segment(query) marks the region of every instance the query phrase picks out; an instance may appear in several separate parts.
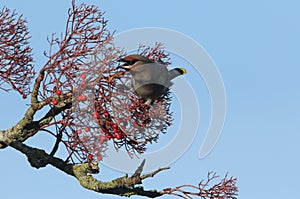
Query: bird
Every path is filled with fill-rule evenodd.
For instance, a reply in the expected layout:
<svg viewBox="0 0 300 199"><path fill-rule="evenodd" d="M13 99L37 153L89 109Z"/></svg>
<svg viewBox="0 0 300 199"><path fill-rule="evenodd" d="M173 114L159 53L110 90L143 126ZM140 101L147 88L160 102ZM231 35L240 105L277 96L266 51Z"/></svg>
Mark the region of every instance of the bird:
<svg viewBox="0 0 300 199"><path fill-rule="evenodd" d="M159 63L152 60L144 56L136 54L132 54L118 60L119 62L123 62L124 64L118 67L127 71L131 74L131 85L134 91L137 95L141 99L145 100L145 104L149 105L159 98L167 93L172 84L171 80L181 75L186 74L186 68L176 68L169 70L167 68L161 61Z"/></svg>

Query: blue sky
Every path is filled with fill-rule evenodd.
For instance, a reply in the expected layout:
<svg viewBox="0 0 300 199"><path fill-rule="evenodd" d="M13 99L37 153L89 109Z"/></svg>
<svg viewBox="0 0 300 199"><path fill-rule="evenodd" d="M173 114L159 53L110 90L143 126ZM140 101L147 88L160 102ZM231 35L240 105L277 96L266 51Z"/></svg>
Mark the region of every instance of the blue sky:
<svg viewBox="0 0 300 199"><path fill-rule="evenodd" d="M209 96L202 79L193 78L193 74L189 74L184 78L198 91L197 95L200 102L201 116L199 131L192 145L178 160L171 164L171 170L158 174L155 178L145 181L144 187L160 189L185 183L197 184L199 180L205 178L208 171L215 171L222 176L228 173L238 178L239 196L244 199L257 198L299 198L300 194L297 190L300 176L298 155L300 150L300 116L299 67L300 25L299 2L290 0L284 1L255 0L245 2L230 0L225 2L203 1L188 1L176 2L168 0L162 1L154 0L143 4L139 1L93 1L88 1L97 5L106 12L105 16L109 21L108 29L117 31L117 33L135 28L152 27L168 28L187 35L203 46L217 66L223 79L227 97L226 120L222 134L217 144L209 155L203 159L198 158L199 149L210 119ZM3 198L15 199L20 198L89 198L120 198L114 196L102 195L83 189L76 180L50 166L38 170L31 168L23 155L8 148L0 151L0 169L1 181L0 191ZM43 51L49 49L45 38L53 32L59 33L63 31L70 1L53 0L45 2L36 0L26 1L12 0L8 1L0 0L0 7L4 5L21 13L27 18L32 37L31 42L34 51L37 68L44 63ZM1 104L0 129L6 129L22 117L28 102L21 99L14 93L1 93ZM97 177L102 180L108 180L125 174L102 165L101 172ZM49 148L52 144L45 135L39 135L28 142L38 146ZM162 136L159 147L168 142L169 136L175 136L171 128L167 135ZM179 59L176 64L188 64ZM184 107L189 104L180 104Z"/></svg>

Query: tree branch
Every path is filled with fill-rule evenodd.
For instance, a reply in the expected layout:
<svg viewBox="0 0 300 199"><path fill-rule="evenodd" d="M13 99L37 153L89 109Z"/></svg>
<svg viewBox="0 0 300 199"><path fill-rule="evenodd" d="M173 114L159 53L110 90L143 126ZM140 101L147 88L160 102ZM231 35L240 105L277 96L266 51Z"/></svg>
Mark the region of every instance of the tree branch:
<svg viewBox="0 0 300 199"><path fill-rule="evenodd" d="M58 149L60 143L62 139L62 135L63 135L61 131L57 136L56 139L56 141L52 150L50 154L50 156L54 156Z"/></svg>
<svg viewBox="0 0 300 199"><path fill-rule="evenodd" d="M11 143L10 146L27 156L29 162L31 166L38 169L46 166L49 164L71 176L75 177L79 181L82 186L86 188L100 193L113 194L128 197L134 195L146 196L152 198L157 197L163 194L155 190L146 190L142 187L134 187L138 184L141 184L143 180L149 177L152 177L159 172L170 168L161 168L149 174L141 175L142 169L145 162L143 161L141 165L136 169L140 172L135 172L134 176L128 177L127 173L125 176L113 180L109 182L103 182L96 179L90 174L95 174L99 173L98 162L88 162L75 165L74 164L70 164L60 159L61 158L54 157L48 154L43 150L35 148L28 146L21 142L16 141Z"/></svg>
<svg viewBox="0 0 300 199"><path fill-rule="evenodd" d="M24 116L17 124L10 128L6 130L0 131L0 149L4 148L12 142L17 141L25 141L25 140L33 135L45 125L50 123L54 118L56 116L62 112L63 111L71 107L72 105L72 94L70 93L66 94L60 104L51 108L41 119L37 121L33 121L33 117L37 111L44 107L47 103L48 102L44 101L38 103L42 106L33 106L35 105L30 106L24 115Z"/></svg>
<svg viewBox="0 0 300 199"><path fill-rule="evenodd" d="M21 94L25 99L30 92L30 84L35 74L33 63L32 53L32 49L29 44L29 40L30 38L26 20L21 14L18 18L16 12L4 7L0 12L0 89L3 90L8 91L12 89L16 91Z"/></svg>

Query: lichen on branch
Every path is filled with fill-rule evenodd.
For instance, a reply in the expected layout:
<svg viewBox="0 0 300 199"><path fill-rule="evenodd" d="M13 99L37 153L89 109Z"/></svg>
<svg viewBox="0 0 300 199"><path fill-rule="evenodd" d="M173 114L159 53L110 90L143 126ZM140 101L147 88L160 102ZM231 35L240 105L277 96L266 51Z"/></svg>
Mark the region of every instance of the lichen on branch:
<svg viewBox="0 0 300 199"><path fill-rule="evenodd" d="M142 181L147 178L152 177L159 172L170 168L161 168L149 174L142 175L142 171L144 163L144 161L134 174L131 176L126 175L122 177L112 180L108 182L103 182L96 179L91 175L99 173L99 169L98 162L87 162L79 164L70 164L58 158L52 156L48 154L43 150L31 147L26 145L21 142L12 142L11 146L22 153L27 156L28 160L32 167L37 168L45 167L49 164L59 169L67 174L72 176L76 178L82 186L88 189L101 193L111 194L123 196L127 196L138 195L150 197L157 197L163 195L155 190L144 190L141 186L136 188L136 185L142 184Z"/></svg>

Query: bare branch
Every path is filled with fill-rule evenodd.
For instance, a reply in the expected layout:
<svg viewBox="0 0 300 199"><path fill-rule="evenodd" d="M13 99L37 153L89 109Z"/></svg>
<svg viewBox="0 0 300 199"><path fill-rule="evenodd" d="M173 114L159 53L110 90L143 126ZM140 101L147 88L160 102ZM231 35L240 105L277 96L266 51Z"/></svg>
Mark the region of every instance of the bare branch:
<svg viewBox="0 0 300 199"><path fill-rule="evenodd" d="M9 9L4 7L0 12L0 89L8 91L12 89L19 92L25 99L30 92L30 85L31 81L35 74L33 65L32 50L28 43L30 38L26 22L22 15L18 17L15 11L11 12Z"/></svg>
<svg viewBox="0 0 300 199"><path fill-rule="evenodd" d="M212 182L214 180L218 178L218 177L215 172L209 172L206 181L201 181L198 186L190 185L189 184L178 186L174 188L166 188L159 193L163 194L167 194L177 196L182 198L189 199L195 197L199 197L205 199L217 198L220 199L237 199L237 195L238 189L236 185L236 181L237 179L232 177L228 178L227 175L218 183L210 187L209 186ZM192 190L194 191L189 191Z"/></svg>
<svg viewBox="0 0 300 199"><path fill-rule="evenodd" d="M143 168L145 164L146 160L144 159L141 164L136 170L132 176L133 177L135 177L140 176L143 170Z"/></svg>

